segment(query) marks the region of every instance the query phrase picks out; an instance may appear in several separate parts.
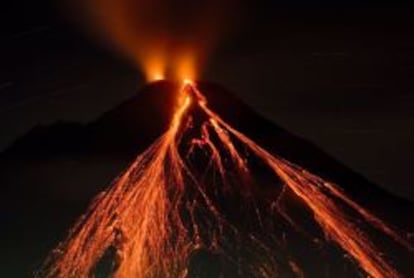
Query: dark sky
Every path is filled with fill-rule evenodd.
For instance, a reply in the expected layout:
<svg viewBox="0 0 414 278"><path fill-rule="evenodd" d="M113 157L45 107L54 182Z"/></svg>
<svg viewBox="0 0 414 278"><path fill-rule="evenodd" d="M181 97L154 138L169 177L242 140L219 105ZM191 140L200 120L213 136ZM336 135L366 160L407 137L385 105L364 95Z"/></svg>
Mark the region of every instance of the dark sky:
<svg viewBox="0 0 414 278"><path fill-rule="evenodd" d="M222 44L210 58L202 78L224 84L260 113L289 130L312 141L337 159L378 184L397 194L414 200L414 186L411 178L414 150L414 9L397 1L251 1L242 4L243 15L237 29L222 40ZM17 137L23 134L36 124L66 120L87 122L131 96L144 82L142 76L127 59L104 47L67 20L54 1L36 1L20 0L0 9L0 135L0 149L4 149Z"/></svg>

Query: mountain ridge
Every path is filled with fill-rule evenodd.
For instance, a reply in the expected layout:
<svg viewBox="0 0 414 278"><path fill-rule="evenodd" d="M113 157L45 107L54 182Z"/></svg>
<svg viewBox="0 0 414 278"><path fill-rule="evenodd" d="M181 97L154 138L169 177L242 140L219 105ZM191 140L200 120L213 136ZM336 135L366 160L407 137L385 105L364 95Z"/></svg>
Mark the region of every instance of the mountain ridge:
<svg viewBox="0 0 414 278"><path fill-rule="evenodd" d="M140 93L104 114L95 121L89 124L58 123L49 127L39 127L17 141L0 156L1 176L6 182L4 201L5 207L9 206L10 214L25 219L44 214L53 205L61 214L66 207L70 207L68 215L60 217L53 215L46 217L55 220L60 234L67 229L67 223L72 222L82 212L92 196L105 189L112 179L125 169L135 157L150 145L169 125L172 113L176 106L176 93L179 84L167 82L159 82L145 87ZM358 202L379 216L397 227L411 231L413 224L410 217L414 211L412 202L391 195L333 159L309 142L292 134L263 118L220 86L208 83L197 84L206 96L210 106L222 117L233 126L242 131L269 151L297 164L329 181L337 183ZM28 208L21 208L11 203L17 199L20 203L27 203ZM29 173L27 178L23 177L24 173ZM50 177L51 172L55 177Z"/></svg>

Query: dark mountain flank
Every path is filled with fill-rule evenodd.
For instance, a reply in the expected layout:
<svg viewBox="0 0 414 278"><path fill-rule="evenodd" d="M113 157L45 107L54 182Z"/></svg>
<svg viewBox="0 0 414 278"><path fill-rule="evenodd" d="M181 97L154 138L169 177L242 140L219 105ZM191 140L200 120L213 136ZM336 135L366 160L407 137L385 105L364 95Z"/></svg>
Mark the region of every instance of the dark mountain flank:
<svg viewBox="0 0 414 278"><path fill-rule="evenodd" d="M59 122L49 126L37 126L24 136L15 141L0 157L0 180L2 184L0 207L1 235L7 245L2 247L0 277L26 277L40 266L47 255L66 235L69 228L86 209L91 200L100 192L107 189L112 180L125 170L133 161L168 129L177 105L177 95L181 85L173 82L162 81L148 85L135 95L89 124ZM267 252L272 252L279 265L277 272L282 277L300 276L301 271L307 277L359 277L363 272L350 256L346 255L336 243L326 238L324 233L315 221L311 212L289 189L280 205L288 215L274 216L269 209L270 204L282 194L281 180L272 176L268 167L255 155L238 142L234 146L246 155L251 171L251 177L246 178L252 187L244 188L244 178L239 172L234 172L229 157L224 156L223 162L231 194L224 190L218 193L206 187L206 193L217 203L225 218L237 228L241 237L233 239L239 243L228 243L230 259L220 253L201 248L195 251L189 260L188 277L249 277L249 269L240 266L247 262L235 262L239 255L248 261L260 261ZM263 118L230 92L217 84L200 82L196 85L208 101L208 106L227 123L269 152L339 187L350 198L404 236L414 230L414 204L392 195L327 155L316 146ZM363 230L386 256L391 265L400 273L408 277L412 274L412 252L365 223L361 223ZM190 156L184 156L196 177L225 188L228 183L219 179L217 171L208 172L209 159L204 150L197 150ZM188 112L192 116L191 127L183 136L180 151L187 154L194 139L202 137L200 131L205 116L196 104ZM246 235L254 235L258 241L266 243L269 251L264 252L250 241L243 241ZM357 219L356 213L337 200L339 206ZM218 152L225 153L225 148L218 146ZM255 215L256 210L260 212L260 222ZM233 236L230 232L226 240L230 242ZM212 140L217 143L220 139L213 136ZM203 223L205 229L211 224Z"/></svg>

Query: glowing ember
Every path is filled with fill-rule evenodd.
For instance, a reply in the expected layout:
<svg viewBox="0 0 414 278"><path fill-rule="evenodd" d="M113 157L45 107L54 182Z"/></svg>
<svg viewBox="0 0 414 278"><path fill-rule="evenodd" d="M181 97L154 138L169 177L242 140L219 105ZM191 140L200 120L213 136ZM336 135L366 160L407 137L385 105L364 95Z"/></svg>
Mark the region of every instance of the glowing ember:
<svg viewBox="0 0 414 278"><path fill-rule="evenodd" d="M113 277L184 277L191 274L190 262L198 251L206 250L226 255L239 262L236 266L250 277L275 277L278 273L279 256L275 246L269 246L252 234L242 238L244 250L231 248L226 242L239 236L238 228L223 213L217 197L224 192L242 190L228 182L232 177L228 169L230 163L240 175L234 184L249 183L249 164L247 152L261 160L310 211L326 236L348 253L366 274L373 277L399 277L398 273L380 254L379 250L363 232L359 222L354 220L349 211L357 214L368 223L409 248L410 244L380 220L347 197L340 188L269 152L232 127L208 107L206 99L192 81L185 80L178 98L178 106L167 131L134 161L130 167L119 177L109 189L98 196L70 233L69 238L57 248L49 261L47 274L52 277L88 277L94 273L101 259L112 249L114 253ZM207 168L220 175L221 184L208 183L208 179L200 178L189 162L191 156L200 150L208 154L209 159ZM304 277L300 264L289 258L287 264L293 274ZM192 125L193 117L190 111L196 107L204 115L201 125ZM189 147L184 146L183 138L192 134ZM199 126L198 136L194 136L194 126ZM240 198L249 198L240 193L233 193ZM258 209L257 218L262 218Z"/></svg>

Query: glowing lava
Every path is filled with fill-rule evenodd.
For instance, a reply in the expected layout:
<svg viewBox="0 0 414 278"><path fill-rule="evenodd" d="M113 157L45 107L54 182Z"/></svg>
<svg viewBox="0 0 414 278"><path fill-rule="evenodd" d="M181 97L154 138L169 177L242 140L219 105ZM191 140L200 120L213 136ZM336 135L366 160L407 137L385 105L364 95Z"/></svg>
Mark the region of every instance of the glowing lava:
<svg viewBox="0 0 414 278"><path fill-rule="evenodd" d="M363 232L359 224L348 212L356 213L365 221L407 247L411 248L409 243L381 221L347 197L339 187L316 176L276 155L272 154L232 127L208 107L207 100L192 81L186 79L179 93L177 108L167 131L134 161L130 167L104 192L97 197L88 210L71 231L67 240L56 249L48 264L47 273L49 277L91 277L103 257L113 249L114 264L111 271L114 277L185 277L191 274L190 262L197 250L207 250L231 256L245 256L238 265L250 277L274 277L278 275L278 265L280 261L277 251L251 234L242 239L246 250L233 249L225 242L241 234L238 229L223 213L213 192L223 192L242 189L225 184L230 177L229 162L244 177L255 178L250 176L249 163L246 151L260 159L309 210L327 237L347 252L365 273L373 277L399 277L397 271L380 255L380 251ZM221 184L208 183L206 179L201 179L187 160L198 150L203 150L210 157L206 168L215 170L221 178ZM185 137L194 129L191 109L199 109L204 116L198 131L199 136L191 138L189 148L183 146ZM288 263L292 273L298 276L303 275L299 264L290 259ZM248 183L248 179L240 178L234 184Z"/></svg>

